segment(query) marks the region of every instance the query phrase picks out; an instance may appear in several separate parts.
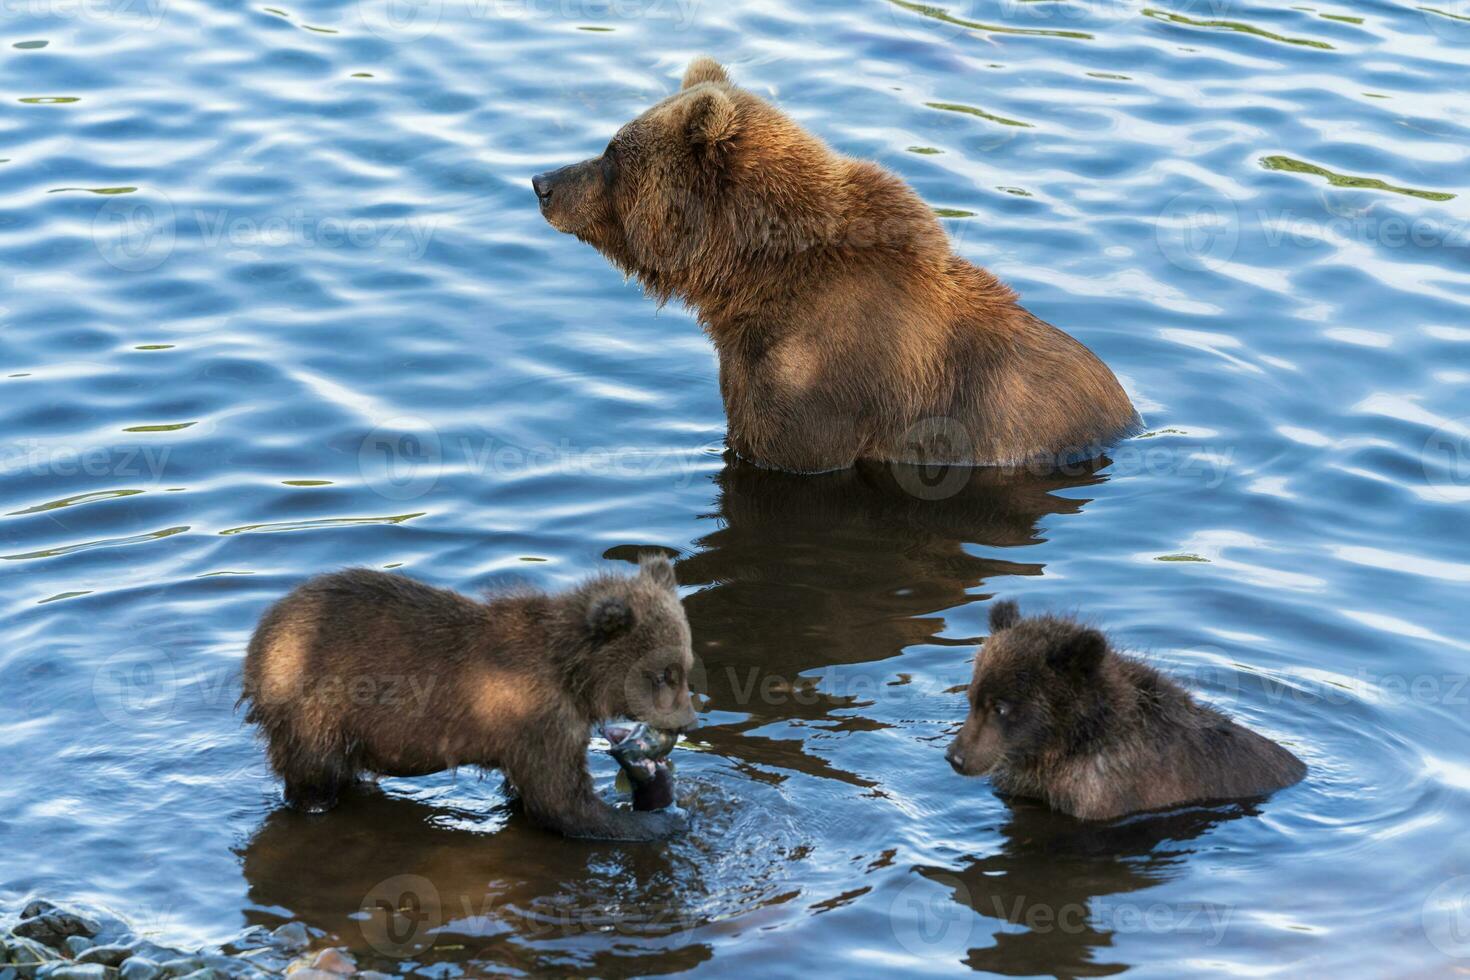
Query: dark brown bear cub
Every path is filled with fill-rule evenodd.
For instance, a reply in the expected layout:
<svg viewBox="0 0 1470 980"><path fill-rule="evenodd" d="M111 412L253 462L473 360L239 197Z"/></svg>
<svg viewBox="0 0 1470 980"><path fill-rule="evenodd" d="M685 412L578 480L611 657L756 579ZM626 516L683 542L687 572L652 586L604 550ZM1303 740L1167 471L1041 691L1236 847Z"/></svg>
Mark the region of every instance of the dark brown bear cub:
<svg viewBox="0 0 1470 980"><path fill-rule="evenodd" d="M590 244L662 302L676 296L696 310L717 351L730 448L763 466L806 472L846 468L859 459L921 463L1049 466L1099 455L1108 444L1137 431L1141 422L1113 373L1082 344L1025 310L1005 284L955 253L933 209L899 178L873 163L837 154L771 104L733 83L720 64L703 57L689 65L680 90L621 127L600 156L532 178L542 213L555 228Z"/></svg>
<svg viewBox="0 0 1470 980"><path fill-rule="evenodd" d="M1022 619L1014 601L994 605L990 617L991 634L977 658L969 693L969 715L945 756L961 775L989 775L997 790L1010 795L1039 798L1055 808L1082 819L1099 820L1191 802L1259 797L1302 780L1307 769L1291 752L1193 700L1179 685L1146 665L1112 651L1101 633L1064 618L1045 616Z"/></svg>
<svg viewBox="0 0 1470 980"><path fill-rule="evenodd" d="M633 813L611 807L596 795L585 761L591 725L612 717L630 717L659 729L686 730L697 721L686 680L693 661L689 628L667 559L644 560L636 576L599 575L562 594L518 593L477 601L397 575L361 569L320 576L299 587L266 611L251 640L244 666L243 702L250 701L247 720L260 726L273 770L283 779L288 802L307 809L326 810L360 774L416 776L464 766L499 768L519 793L527 813L540 824L571 836L639 840L663 837L679 825L677 813Z"/></svg>

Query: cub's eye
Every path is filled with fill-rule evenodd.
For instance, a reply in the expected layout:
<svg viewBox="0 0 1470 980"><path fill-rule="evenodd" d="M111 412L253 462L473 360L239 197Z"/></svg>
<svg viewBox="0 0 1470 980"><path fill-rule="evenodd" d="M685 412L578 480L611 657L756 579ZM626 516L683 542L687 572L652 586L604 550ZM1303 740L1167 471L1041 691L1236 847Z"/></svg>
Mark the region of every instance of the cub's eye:
<svg viewBox="0 0 1470 980"><path fill-rule="evenodd" d="M678 671L672 666L665 669L661 678L661 682L666 685L672 686L676 684L678 679Z"/></svg>
<svg viewBox="0 0 1470 980"><path fill-rule="evenodd" d="M1011 703L1004 701L996 701L993 706L993 710L996 716L1003 719L1009 716L1013 709Z"/></svg>

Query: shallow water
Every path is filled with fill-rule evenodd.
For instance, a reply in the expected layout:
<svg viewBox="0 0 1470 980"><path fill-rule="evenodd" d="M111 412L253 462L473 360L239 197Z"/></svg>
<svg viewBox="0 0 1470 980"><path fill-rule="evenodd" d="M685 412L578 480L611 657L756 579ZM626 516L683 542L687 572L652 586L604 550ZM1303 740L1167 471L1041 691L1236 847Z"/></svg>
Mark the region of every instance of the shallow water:
<svg viewBox="0 0 1470 980"><path fill-rule="evenodd" d="M1470 650L1461 627L1470 572L1470 264L1470 8L1366 2L1281 8L1263 3L809 3L328 3L276 8L183 0L10 4L0 25L0 603L0 890L102 903L170 941L221 942L247 924L300 920L386 969L598 973L767 970L1089 976L1119 973L1430 975L1470 967ZM989 474L938 500L911 471L792 477L726 462L714 354L688 314L648 302L590 249L542 224L527 182L532 173L596 153L619 124L668 91L696 53L710 53L840 149L893 167L942 213L960 251L1016 286L1029 308L1088 343L1122 376L1151 428L1094 472L1005 480ZM507 809L497 778L393 780L322 819L288 813L233 705L245 637L268 601L312 573L355 563L470 591L517 582L556 588L644 549L675 553L709 698L707 725L677 760L692 831L665 849L565 842L536 831ZM1087 616L1309 762L1309 780L1262 803L1087 828L953 775L941 759L992 595ZM388 929L377 902L419 899L416 927ZM614 766L599 755L593 768L611 794Z"/></svg>

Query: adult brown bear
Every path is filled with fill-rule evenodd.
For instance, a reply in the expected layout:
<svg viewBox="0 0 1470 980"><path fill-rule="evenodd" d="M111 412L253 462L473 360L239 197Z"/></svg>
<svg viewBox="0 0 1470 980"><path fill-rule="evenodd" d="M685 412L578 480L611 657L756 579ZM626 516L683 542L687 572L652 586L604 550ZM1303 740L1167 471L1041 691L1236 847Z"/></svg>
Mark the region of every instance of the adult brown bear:
<svg viewBox="0 0 1470 980"><path fill-rule="evenodd" d="M731 449L756 463L800 472L845 468L857 460L1044 466L1097 456L1111 443L1138 430L1141 421L1113 374L1085 346L1026 311L996 277L956 255L934 213L903 181L874 164L839 155L762 99L732 84L721 65L702 57L689 65L681 89L620 129L601 156L532 178L543 215L554 227L591 244L663 302L676 296L694 308L717 348Z"/></svg>

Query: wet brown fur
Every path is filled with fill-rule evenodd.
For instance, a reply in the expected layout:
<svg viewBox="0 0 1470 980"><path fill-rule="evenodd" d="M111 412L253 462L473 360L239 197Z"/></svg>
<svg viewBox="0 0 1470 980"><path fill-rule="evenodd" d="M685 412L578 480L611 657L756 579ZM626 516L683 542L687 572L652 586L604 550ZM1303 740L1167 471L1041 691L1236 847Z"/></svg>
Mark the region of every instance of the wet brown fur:
<svg viewBox="0 0 1470 980"><path fill-rule="evenodd" d="M991 634L976 659L968 718L946 754L954 768L965 775L989 775L996 789L1008 794L1042 799L1054 808L1083 819L1100 820L1192 802L1259 797L1302 780L1306 766L1287 749L1239 725L1212 708L1198 704L1178 684L1143 663L1112 651L1101 633L1064 618L1048 616L1021 618L1014 602L1004 602L991 608Z"/></svg>
<svg viewBox="0 0 1470 980"><path fill-rule="evenodd" d="M934 212L902 180L873 163L838 155L770 104L731 83L719 64L703 57L690 64L681 89L620 129L602 156L549 173L541 209L552 226L590 243L662 302L676 296L694 308L717 349L731 449L760 464L798 471L838 470L859 459L990 464L1047 463L1094 457L1107 445L1137 430L1141 422L1113 374L1084 345L1027 312L996 277L955 254Z"/></svg>
<svg viewBox="0 0 1470 980"><path fill-rule="evenodd" d="M359 774L417 776L466 765L502 769L533 820L571 836L650 840L674 829L675 817L614 809L596 796L585 758L591 724L624 715L667 729L686 729L696 721L686 681L692 662L690 635L669 562L661 557L645 561L636 576L599 575L562 594L526 592L477 601L400 576L361 568L320 576L302 585L266 611L251 639L245 661L242 702L250 702L247 720L261 727L272 769L284 780L287 800L306 809L327 809Z"/></svg>

